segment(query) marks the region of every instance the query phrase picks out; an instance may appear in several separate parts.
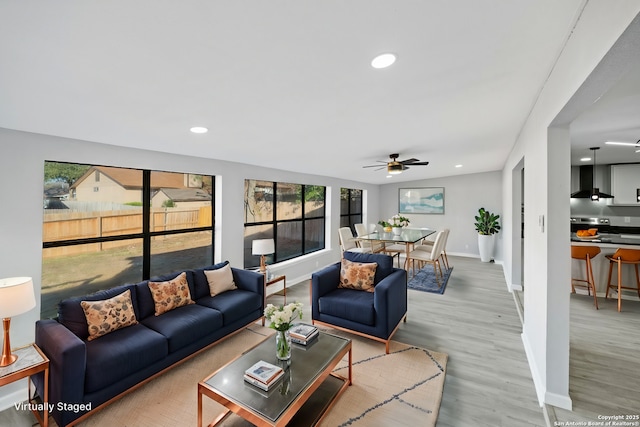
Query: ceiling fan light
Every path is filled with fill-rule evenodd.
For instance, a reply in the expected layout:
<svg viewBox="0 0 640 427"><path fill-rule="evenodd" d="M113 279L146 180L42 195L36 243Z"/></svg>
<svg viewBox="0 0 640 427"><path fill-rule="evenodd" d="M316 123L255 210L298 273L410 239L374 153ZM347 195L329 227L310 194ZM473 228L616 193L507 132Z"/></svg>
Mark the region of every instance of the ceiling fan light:
<svg viewBox="0 0 640 427"><path fill-rule="evenodd" d="M387 166L387 170L389 174L399 174L403 172L404 166L399 162L389 162Z"/></svg>

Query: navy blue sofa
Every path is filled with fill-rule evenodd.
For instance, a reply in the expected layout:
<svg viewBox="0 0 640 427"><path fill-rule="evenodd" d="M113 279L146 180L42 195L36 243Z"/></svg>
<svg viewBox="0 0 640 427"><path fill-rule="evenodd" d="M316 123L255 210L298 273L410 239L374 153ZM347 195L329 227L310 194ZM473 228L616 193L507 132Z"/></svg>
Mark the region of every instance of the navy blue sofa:
<svg viewBox="0 0 640 427"><path fill-rule="evenodd" d="M60 427L75 424L97 409L152 378L157 374L261 318L264 310L264 276L256 272L232 268L232 273L237 289L210 296L208 283L204 271L223 267L228 262L186 272L191 297L196 303L180 307L158 316L154 316L154 304L147 281L124 285L90 295L63 300L59 305L58 318L41 320L36 323L36 343L50 360L49 383L49 402L54 405L52 416ZM110 298L127 290L131 290L132 301L138 324L120 329L88 342L87 321L79 301L94 301ZM43 397L44 377L40 375L33 378L38 394ZM182 272L151 279L155 281L171 280Z"/></svg>
<svg viewBox="0 0 640 427"><path fill-rule="evenodd" d="M349 261L368 263L377 262L377 266L374 281L374 292L368 292L360 290L339 288L341 262L339 262L312 274L312 322L316 324L325 325L344 330L385 343L385 352L389 353L389 341L404 318L406 322L407 302L407 274L405 270L393 267L393 258L387 255L379 254L357 253L345 251L342 256Z"/></svg>

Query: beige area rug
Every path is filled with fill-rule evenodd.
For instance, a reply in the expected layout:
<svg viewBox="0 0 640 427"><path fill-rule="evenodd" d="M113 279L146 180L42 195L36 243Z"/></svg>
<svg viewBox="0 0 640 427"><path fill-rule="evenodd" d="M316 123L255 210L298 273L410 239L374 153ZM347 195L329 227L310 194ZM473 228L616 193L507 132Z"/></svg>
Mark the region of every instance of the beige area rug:
<svg viewBox="0 0 640 427"><path fill-rule="evenodd" d="M375 341L329 329L326 331L353 339L353 384L343 393L324 419L321 426L435 426L441 401L446 369L447 355L395 342L391 343L389 356L384 353L384 345ZM121 426L136 427L154 426L158 427L197 426L197 383L245 350L271 335L274 331L256 324L248 328L157 378L93 415L78 425L85 427ZM203 419L205 426L224 410L222 406L205 397L203 401ZM235 415L231 415L224 421L223 426L251 426L248 422ZM335 370L340 374L346 376L347 357Z"/></svg>

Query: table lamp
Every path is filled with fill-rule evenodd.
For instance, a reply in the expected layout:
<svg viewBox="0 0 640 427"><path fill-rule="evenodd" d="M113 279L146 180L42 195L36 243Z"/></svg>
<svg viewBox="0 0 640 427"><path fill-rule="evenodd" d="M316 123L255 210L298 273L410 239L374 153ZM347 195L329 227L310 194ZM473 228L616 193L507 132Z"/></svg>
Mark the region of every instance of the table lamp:
<svg viewBox="0 0 640 427"><path fill-rule="evenodd" d="M275 245L273 239L260 239L252 241L252 255L261 255L260 266L260 272L264 273L266 272L265 255L272 254L275 252Z"/></svg>
<svg viewBox="0 0 640 427"><path fill-rule="evenodd" d="M4 338L0 363L0 367L5 367L15 362L18 358L16 354L11 354L10 333L10 325L11 317L27 312L36 306L35 298L32 279L29 277L13 277L15 278L0 279L0 318L2 318Z"/></svg>

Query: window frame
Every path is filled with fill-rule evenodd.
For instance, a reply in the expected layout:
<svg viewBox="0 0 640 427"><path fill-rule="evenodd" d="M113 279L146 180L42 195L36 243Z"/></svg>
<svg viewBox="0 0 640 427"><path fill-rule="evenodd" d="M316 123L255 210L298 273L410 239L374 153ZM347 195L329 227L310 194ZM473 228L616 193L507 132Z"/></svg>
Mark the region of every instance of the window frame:
<svg viewBox="0 0 640 427"><path fill-rule="evenodd" d="M250 222L244 222L243 227L246 232L247 227L264 226L271 226L275 248L274 254L270 255L270 263L276 263L293 259L319 251L326 248L326 238L319 247L309 251L306 247L306 225L307 221L314 221L322 218L323 231L326 236L327 187L322 185L300 184L288 182L281 182L258 179L245 179L245 186L247 181L253 181L268 182L273 184L273 211L270 220ZM296 218L286 219L278 219L278 184L283 185L297 185L301 186L301 216ZM298 255L281 259L278 258L278 225L287 223L300 223L301 235L301 253ZM323 203L321 215L307 216L305 195L307 187L321 187L323 190ZM254 265L246 265L246 261L244 261L244 268L254 268ZM249 195L245 194L244 199L245 207L249 201L245 198ZM242 217L246 219L244 212Z"/></svg>
<svg viewBox="0 0 640 427"><path fill-rule="evenodd" d="M151 258L152 240L154 237L207 231L211 231L211 264L214 264L215 256L215 204L216 194L215 175L208 175L211 179L211 226L205 226L172 230L154 231L150 231L151 223L151 174L154 172L187 173L186 172L164 171L114 166L109 166L125 169L129 169L142 171L142 231L138 233L131 233L113 236L74 239L43 242L42 249L88 244L91 243L100 243L136 239L141 239L143 247L142 252L143 256L141 280L149 280L151 277ZM46 160L45 162L73 164L78 164L80 163L53 161ZM105 166L106 165L88 164L88 166L95 167Z"/></svg>
<svg viewBox="0 0 640 427"><path fill-rule="evenodd" d="M342 187L340 195L341 199L340 208L340 227L342 227L342 221L344 217L348 218L347 222L349 227L354 235L356 234L354 224L359 223L363 223L364 214L363 209L363 198L364 190L360 189L356 189L346 188ZM358 214L358 212L352 213L352 191L356 191L360 192L359 203L360 210ZM342 207L342 194L343 190L347 190L347 212L343 214ZM355 221L353 217L359 217L359 221Z"/></svg>

